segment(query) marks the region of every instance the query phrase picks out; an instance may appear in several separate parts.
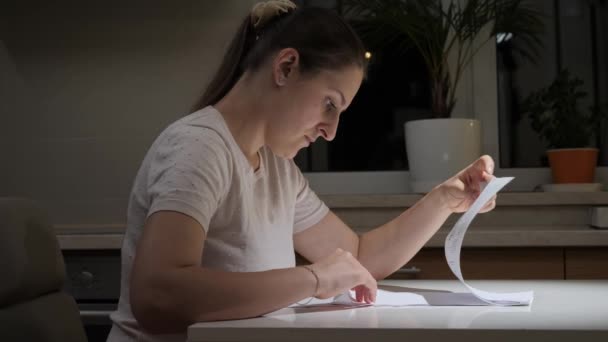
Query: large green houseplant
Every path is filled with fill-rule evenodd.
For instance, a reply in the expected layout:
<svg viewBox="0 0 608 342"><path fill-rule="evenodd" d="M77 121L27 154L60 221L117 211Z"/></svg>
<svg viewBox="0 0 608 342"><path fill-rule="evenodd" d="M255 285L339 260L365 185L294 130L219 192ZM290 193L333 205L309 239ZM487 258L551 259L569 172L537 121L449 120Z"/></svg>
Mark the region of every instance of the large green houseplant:
<svg viewBox="0 0 608 342"><path fill-rule="evenodd" d="M540 43L539 34L544 30L540 12L522 0L344 0L346 13L368 47L373 51L388 51L398 54L406 54L410 48L416 49L424 61L430 80L430 97L429 102L433 119L408 121L405 125L406 146L410 171L410 185L414 192L426 192L448 176L465 166L481 154L481 124L475 119L449 119L456 103L456 91L466 69L480 50L500 33L516 37L521 55L532 59ZM468 112L458 117L473 117Z"/></svg>
<svg viewBox="0 0 608 342"><path fill-rule="evenodd" d="M380 50L388 48L397 49L396 53L405 53L412 47L418 51L424 60L431 82L431 110L434 117L441 118L449 118L456 102L456 90L466 68L484 45L494 39L498 33L507 34L518 39L518 51L524 57L533 59L541 42L539 36L544 27L541 14L525 0L345 0L345 8L354 25L370 48Z"/></svg>
<svg viewBox="0 0 608 342"><path fill-rule="evenodd" d="M584 111L580 102L586 98L587 93L582 90L583 82L580 78L574 76L565 68L559 72L555 80L549 85L530 93L524 100L522 104L523 113L529 117L532 129L545 141L554 183L589 183L593 181L599 151L595 146L594 140L599 137L602 121L608 118L608 113L598 107L591 107Z"/></svg>

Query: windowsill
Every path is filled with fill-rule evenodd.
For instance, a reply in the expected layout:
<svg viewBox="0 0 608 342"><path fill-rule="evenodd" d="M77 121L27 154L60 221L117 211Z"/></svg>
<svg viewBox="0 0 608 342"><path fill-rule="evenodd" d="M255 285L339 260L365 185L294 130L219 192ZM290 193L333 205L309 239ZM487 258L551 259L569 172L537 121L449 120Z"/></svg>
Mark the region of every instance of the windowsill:
<svg viewBox="0 0 608 342"><path fill-rule="evenodd" d="M543 206L566 205L588 205L597 206L608 205L608 192L603 191L601 192L503 192L499 193L497 201L497 206ZM424 196L420 194L409 193L411 194L390 194L380 195L376 194L342 195L318 195L331 208L399 208L410 207Z"/></svg>
<svg viewBox="0 0 608 342"><path fill-rule="evenodd" d="M308 180L311 188L320 195L332 195L336 194L345 195L371 194L380 195L400 195L410 193L410 186L409 171L374 171L372 172L330 172L308 173L303 174ZM501 193L514 192L520 192L533 193L539 185L551 183L551 172L549 168L519 168L517 169L496 169L494 174L498 177L514 177L513 181L506 185ZM608 167L597 167L595 182L604 184L604 188L608 183Z"/></svg>

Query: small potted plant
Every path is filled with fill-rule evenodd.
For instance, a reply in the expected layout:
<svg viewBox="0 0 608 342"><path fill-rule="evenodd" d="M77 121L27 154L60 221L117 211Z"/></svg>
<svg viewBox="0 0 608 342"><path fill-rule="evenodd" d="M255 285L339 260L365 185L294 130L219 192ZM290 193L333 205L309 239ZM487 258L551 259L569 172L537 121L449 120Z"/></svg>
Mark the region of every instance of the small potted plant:
<svg viewBox="0 0 608 342"><path fill-rule="evenodd" d="M599 150L594 145L594 141L599 135L602 120L607 117L606 112L596 107L592 107L587 110L583 110L580 103L588 94L581 89L583 84L582 80L572 75L565 69L559 72L555 80L548 86L533 92L526 97L522 104L523 113L529 116L532 129L538 133L548 147L547 154L552 173L553 183L561 184L566 183L593 183Z"/></svg>

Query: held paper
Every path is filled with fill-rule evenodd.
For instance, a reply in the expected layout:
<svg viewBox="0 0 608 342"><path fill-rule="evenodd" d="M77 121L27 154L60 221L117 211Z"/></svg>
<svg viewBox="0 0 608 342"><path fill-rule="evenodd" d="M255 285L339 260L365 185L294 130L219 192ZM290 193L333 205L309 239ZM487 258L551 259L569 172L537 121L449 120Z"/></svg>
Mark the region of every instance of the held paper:
<svg viewBox="0 0 608 342"><path fill-rule="evenodd" d="M445 254L447 262L451 270L462 283L469 289L471 293L429 293L422 290L418 293L408 292L392 292L378 289L375 306L395 306L428 305L440 306L445 305L494 305L507 306L518 305L531 305L533 298L533 291L509 293L496 293L479 290L467 284L464 280L460 266L460 252L463 240L467 230L474 218L488 201L507 184L511 181L514 177L505 177L501 178L493 178L484 188L478 197L467 211L458 220L448 235L445 241ZM353 296L353 290L330 299L322 300L314 298L306 300L304 304L296 303L291 307L298 307L328 305L361 306L368 306L364 303L356 302Z"/></svg>
<svg viewBox="0 0 608 342"><path fill-rule="evenodd" d="M451 270L462 283L478 298L490 304L501 305L530 305L533 299L533 292L498 293L488 292L474 288L466 283L463 278L460 266L460 253L463 239L468 228L474 218L488 201L500 190L514 178L512 177L504 177L502 178L494 178L487 184L469 210L463 214L455 224L445 240L445 254L447 262Z"/></svg>

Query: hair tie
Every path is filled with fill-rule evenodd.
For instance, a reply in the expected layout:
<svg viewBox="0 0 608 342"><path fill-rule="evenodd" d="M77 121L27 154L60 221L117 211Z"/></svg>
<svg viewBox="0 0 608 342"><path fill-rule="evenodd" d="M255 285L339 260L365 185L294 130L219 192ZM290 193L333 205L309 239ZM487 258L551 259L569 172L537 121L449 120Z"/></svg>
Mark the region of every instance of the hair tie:
<svg viewBox="0 0 608 342"><path fill-rule="evenodd" d="M289 12L297 8L296 4L289 0L270 0L262 2L256 3L253 7L250 14L252 26L258 31L269 21L276 16Z"/></svg>

